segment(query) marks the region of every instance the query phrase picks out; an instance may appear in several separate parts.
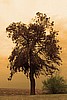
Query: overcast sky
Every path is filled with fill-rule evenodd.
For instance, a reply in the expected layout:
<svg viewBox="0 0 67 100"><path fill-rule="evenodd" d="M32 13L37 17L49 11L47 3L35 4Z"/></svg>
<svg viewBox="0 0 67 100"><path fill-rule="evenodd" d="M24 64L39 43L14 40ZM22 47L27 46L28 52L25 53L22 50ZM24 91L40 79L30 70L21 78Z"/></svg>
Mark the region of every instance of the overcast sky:
<svg viewBox="0 0 67 100"><path fill-rule="evenodd" d="M40 11L41 12L45 13L52 18L52 17L56 20L60 21L60 18L62 22L64 21L62 20L66 19L67 15L67 0L0 0L0 49L1 47L0 52L0 54L4 56L10 55L9 54L12 47L10 44L12 44L8 38L7 39L7 35L5 31L6 31L6 28L10 23L20 21L24 22L28 22L35 16L36 12ZM66 24L67 23L63 23L65 26L63 26L67 28L67 26Z"/></svg>

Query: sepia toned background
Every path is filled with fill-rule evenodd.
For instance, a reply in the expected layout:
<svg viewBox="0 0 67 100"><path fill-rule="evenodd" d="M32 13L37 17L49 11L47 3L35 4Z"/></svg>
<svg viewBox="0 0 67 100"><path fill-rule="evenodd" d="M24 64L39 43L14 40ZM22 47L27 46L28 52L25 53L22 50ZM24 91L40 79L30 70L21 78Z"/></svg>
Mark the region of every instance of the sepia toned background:
<svg viewBox="0 0 67 100"><path fill-rule="evenodd" d="M29 79L27 79L25 75L22 74L24 73L21 73L15 74L12 80L13 81L8 81L7 79L9 76L10 71L11 70L7 69L8 62L8 58L12 50L12 49L14 46L12 43L11 39L8 39L7 37L6 28L9 24L13 22L17 22L21 21L25 23L29 23L30 22L33 17L34 19L35 13L39 11L40 12L45 13L49 16L47 17L51 17L51 21L52 19L55 23L55 29L58 30L59 30L59 37L58 35L60 42L60 44L63 49L61 50L63 51L61 55L62 61L63 59L62 66L60 66L60 73L67 81L67 0L0 0L0 88L22 88L24 89L29 88ZM35 80L37 81L36 86L37 88L41 88L42 86L42 82L45 78L45 76L42 76L38 79Z"/></svg>

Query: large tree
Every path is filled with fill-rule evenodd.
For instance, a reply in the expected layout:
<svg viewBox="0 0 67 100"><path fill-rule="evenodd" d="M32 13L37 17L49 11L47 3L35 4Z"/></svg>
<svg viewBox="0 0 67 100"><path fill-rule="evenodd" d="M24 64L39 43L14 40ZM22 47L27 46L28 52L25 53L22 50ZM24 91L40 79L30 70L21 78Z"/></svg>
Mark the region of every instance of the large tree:
<svg viewBox="0 0 67 100"><path fill-rule="evenodd" d="M57 38L58 32L59 31L54 30L54 21L51 22L50 20L50 16L48 19L47 15L39 12L37 12L35 17L28 25L21 22L17 22L17 23L14 22L7 27L6 30L8 34L8 37L12 39L13 43L15 43L16 44L14 48L9 57L9 61L10 65L9 63L10 69L11 70L10 77L7 79L11 80L13 75L14 74L19 71L20 73L20 71L24 72L25 75L30 78L30 94L35 94L35 78L39 77L40 74L43 74L50 75L56 71L57 69L58 71L58 65L62 64L61 63L60 53L61 49L61 48L58 43L59 42Z"/></svg>

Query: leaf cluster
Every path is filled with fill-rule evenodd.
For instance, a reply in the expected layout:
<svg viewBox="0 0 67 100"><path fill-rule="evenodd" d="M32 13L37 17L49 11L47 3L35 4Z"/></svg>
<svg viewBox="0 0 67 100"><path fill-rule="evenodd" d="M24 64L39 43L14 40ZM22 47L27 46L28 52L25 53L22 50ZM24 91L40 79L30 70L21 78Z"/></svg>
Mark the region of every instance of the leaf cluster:
<svg viewBox="0 0 67 100"><path fill-rule="evenodd" d="M54 25L54 21L50 22L50 16L48 19L46 14L41 14L43 13L38 12L33 20L33 22L32 22L28 25L25 24L20 22L15 23L14 21L12 24L10 24L6 29L7 34L8 32L8 38L11 38L13 42L14 43L16 44L10 56L9 55L9 59L10 65L11 75L9 79L11 79L14 73L16 73L18 71L23 71L26 76L29 77L30 75L30 67L32 67L33 71L33 76L34 74L36 78L37 77L41 74L43 74L43 71L47 76L47 74L51 74L56 70L58 70L57 66L61 64L60 52L62 48L58 45L59 40L58 42L57 38L58 32L53 29ZM47 34L47 29L49 30L49 34Z"/></svg>

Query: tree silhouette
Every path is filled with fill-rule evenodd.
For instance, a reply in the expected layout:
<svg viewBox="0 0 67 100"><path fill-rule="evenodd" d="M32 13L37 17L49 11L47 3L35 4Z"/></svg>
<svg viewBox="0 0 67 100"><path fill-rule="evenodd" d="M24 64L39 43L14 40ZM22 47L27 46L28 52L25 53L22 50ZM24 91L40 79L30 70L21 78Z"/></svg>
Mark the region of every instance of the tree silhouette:
<svg viewBox="0 0 67 100"><path fill-rule="evenodd" d="M50 75L56 71L57 69L58 71L58 65L62 64L61 63L60 53L61 49L61 48L58 44L59 41L57 39L58 31L55 31L54 28L54 21L50 22L50 18L51 17L47 18L47 15L39 12L37 12L35 17L32 21L32 22L28 24L28 25L21 22L14 23L14 22L11 24L6 28L6 32L8 33L8 38L11 38L13 42L14 43L16 44L10 56L9 55L10 71L11 69L10 78L9 76L8 80L11 80L13 75L14 74L19 71L20 73L20 71L24 72L25 75L30 78L30 86L31 86L30 90L30 94L35 94L35 78L39 77L40 74L44 74L45 73L46 75Z"/></svg>

